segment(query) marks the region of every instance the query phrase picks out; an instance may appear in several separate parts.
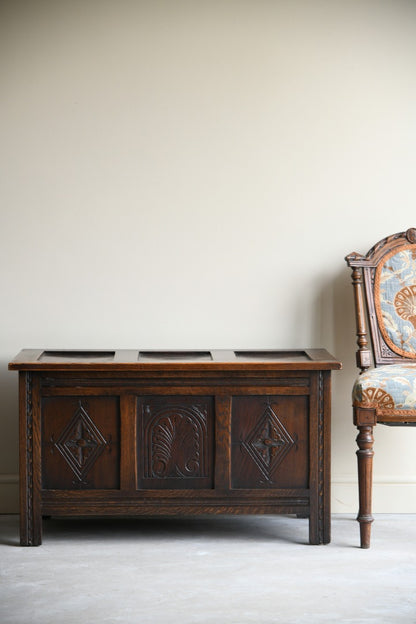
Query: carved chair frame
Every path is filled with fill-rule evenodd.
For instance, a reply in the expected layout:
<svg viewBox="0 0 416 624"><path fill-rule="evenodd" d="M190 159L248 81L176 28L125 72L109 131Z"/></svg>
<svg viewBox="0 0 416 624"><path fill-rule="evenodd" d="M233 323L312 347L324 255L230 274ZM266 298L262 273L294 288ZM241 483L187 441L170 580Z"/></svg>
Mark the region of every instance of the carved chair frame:
<svg viewBox="0 0 416 624"><path fill-rule="evenodd" d="M408 248L410 244L414 244L416 250L416 228L411 228L406 231L397 233L382 239L372 247L365 256L353 251L345 259L352 272L352 281L354 293L358 349L356 355L358 368L363 372L371 367L372 357L375 367L392 364L416 363L415 358L407 358L394 353L387 344L379 327L375 302L375 281L376 269L386 256L401 248ZM357 519L360 524L361 548L370 547L371 524L373 520L371 511L372 503L372 467L374 451L373 427L378 423L389 425L416 425L416 416L400 414L384 415L379 421L375 408L353 407L354 423L359 432L357 438L358 449L359 511ZM367 328L367 319L369 324L370 334Z"/></svg>

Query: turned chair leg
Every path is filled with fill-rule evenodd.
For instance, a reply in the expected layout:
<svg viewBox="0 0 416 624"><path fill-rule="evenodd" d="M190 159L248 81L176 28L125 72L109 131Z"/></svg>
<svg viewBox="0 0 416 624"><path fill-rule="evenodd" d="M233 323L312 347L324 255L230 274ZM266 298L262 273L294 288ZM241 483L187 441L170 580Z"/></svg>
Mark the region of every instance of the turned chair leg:
<svg viewBox="0 0 416 624"><path fill-rule="evenodd" d="M356 439L359 449L357 452L358 464L359 498L359 511L357 520L360 524L360 528L361 548L370 548L371 525L373 518L371 513L372 507L372 475L373 457L374 453L373 448L373 426L358 426L359 433Z"/></svg>

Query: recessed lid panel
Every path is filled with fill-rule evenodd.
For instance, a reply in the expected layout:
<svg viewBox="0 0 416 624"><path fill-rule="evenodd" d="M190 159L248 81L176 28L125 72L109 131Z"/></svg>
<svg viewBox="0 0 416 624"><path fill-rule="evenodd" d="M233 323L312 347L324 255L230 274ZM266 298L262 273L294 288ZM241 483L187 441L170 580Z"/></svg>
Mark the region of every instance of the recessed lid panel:
<svg viewBox="0 0 416 624"><path fill-rule="evenodd" d="M192 360L203 361L212 361L212 357L210 351L139 351L139 360L168 361L188 361Z"/></svg>
<svg viewBox="0 0 416 624"><path fill-rule="evenodd" d="M87 363L90 362L109 362L113 361L115 353L114 351L60 351L49 350L51 351L43 351L38 361L43 362L57 362L62 360Z"/></svg>
<svg viewBox="0 0 416 624"><path fill-rule="evenodd" d="M285 361L309 361L310 359L304 351L287 351L247 350L242 350L240 351L234 351L236 358L240 360L253 361L274 361L278 362Z"/></svg>

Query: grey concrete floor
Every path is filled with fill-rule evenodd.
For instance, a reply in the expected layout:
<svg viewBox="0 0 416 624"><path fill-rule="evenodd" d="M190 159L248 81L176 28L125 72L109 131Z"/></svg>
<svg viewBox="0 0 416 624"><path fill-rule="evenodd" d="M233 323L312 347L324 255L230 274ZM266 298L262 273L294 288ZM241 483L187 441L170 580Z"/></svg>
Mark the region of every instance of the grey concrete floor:
<svg viewBox="0 0 416 624"><path fill-rule="evenodd" d="M351 624L416 623L416 515L378 515L373 526L373 542L370 550L358 549L358 526L352 516L334 515L332 521L332 543L325 546L309 546L308 541L308 521L288 516L256 516L121 520L74 520L52 519L44 521L44 543L39 548L23 548L18 545L18 516L0 516L0 624L74 624L84 623L191 624L346 623Z"/></svg>

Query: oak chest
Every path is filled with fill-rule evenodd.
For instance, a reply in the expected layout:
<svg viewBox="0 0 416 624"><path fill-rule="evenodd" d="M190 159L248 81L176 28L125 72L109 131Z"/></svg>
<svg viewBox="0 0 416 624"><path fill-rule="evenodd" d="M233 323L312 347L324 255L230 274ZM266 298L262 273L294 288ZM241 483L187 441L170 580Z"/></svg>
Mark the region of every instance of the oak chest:
<svg viewBox="0 0 416 624"><path fill-rule="evenodd" d="M341 368L341 364L323 349L291 351L150 351L128 350L100 351L65 351L23 350L9 365L10 370L19 370L21 545L40 545L42 538L42 516L124 516L186 514L270 514L291 513L309 517L309 541L313 544L330 542L330 370Z"/></svg>

